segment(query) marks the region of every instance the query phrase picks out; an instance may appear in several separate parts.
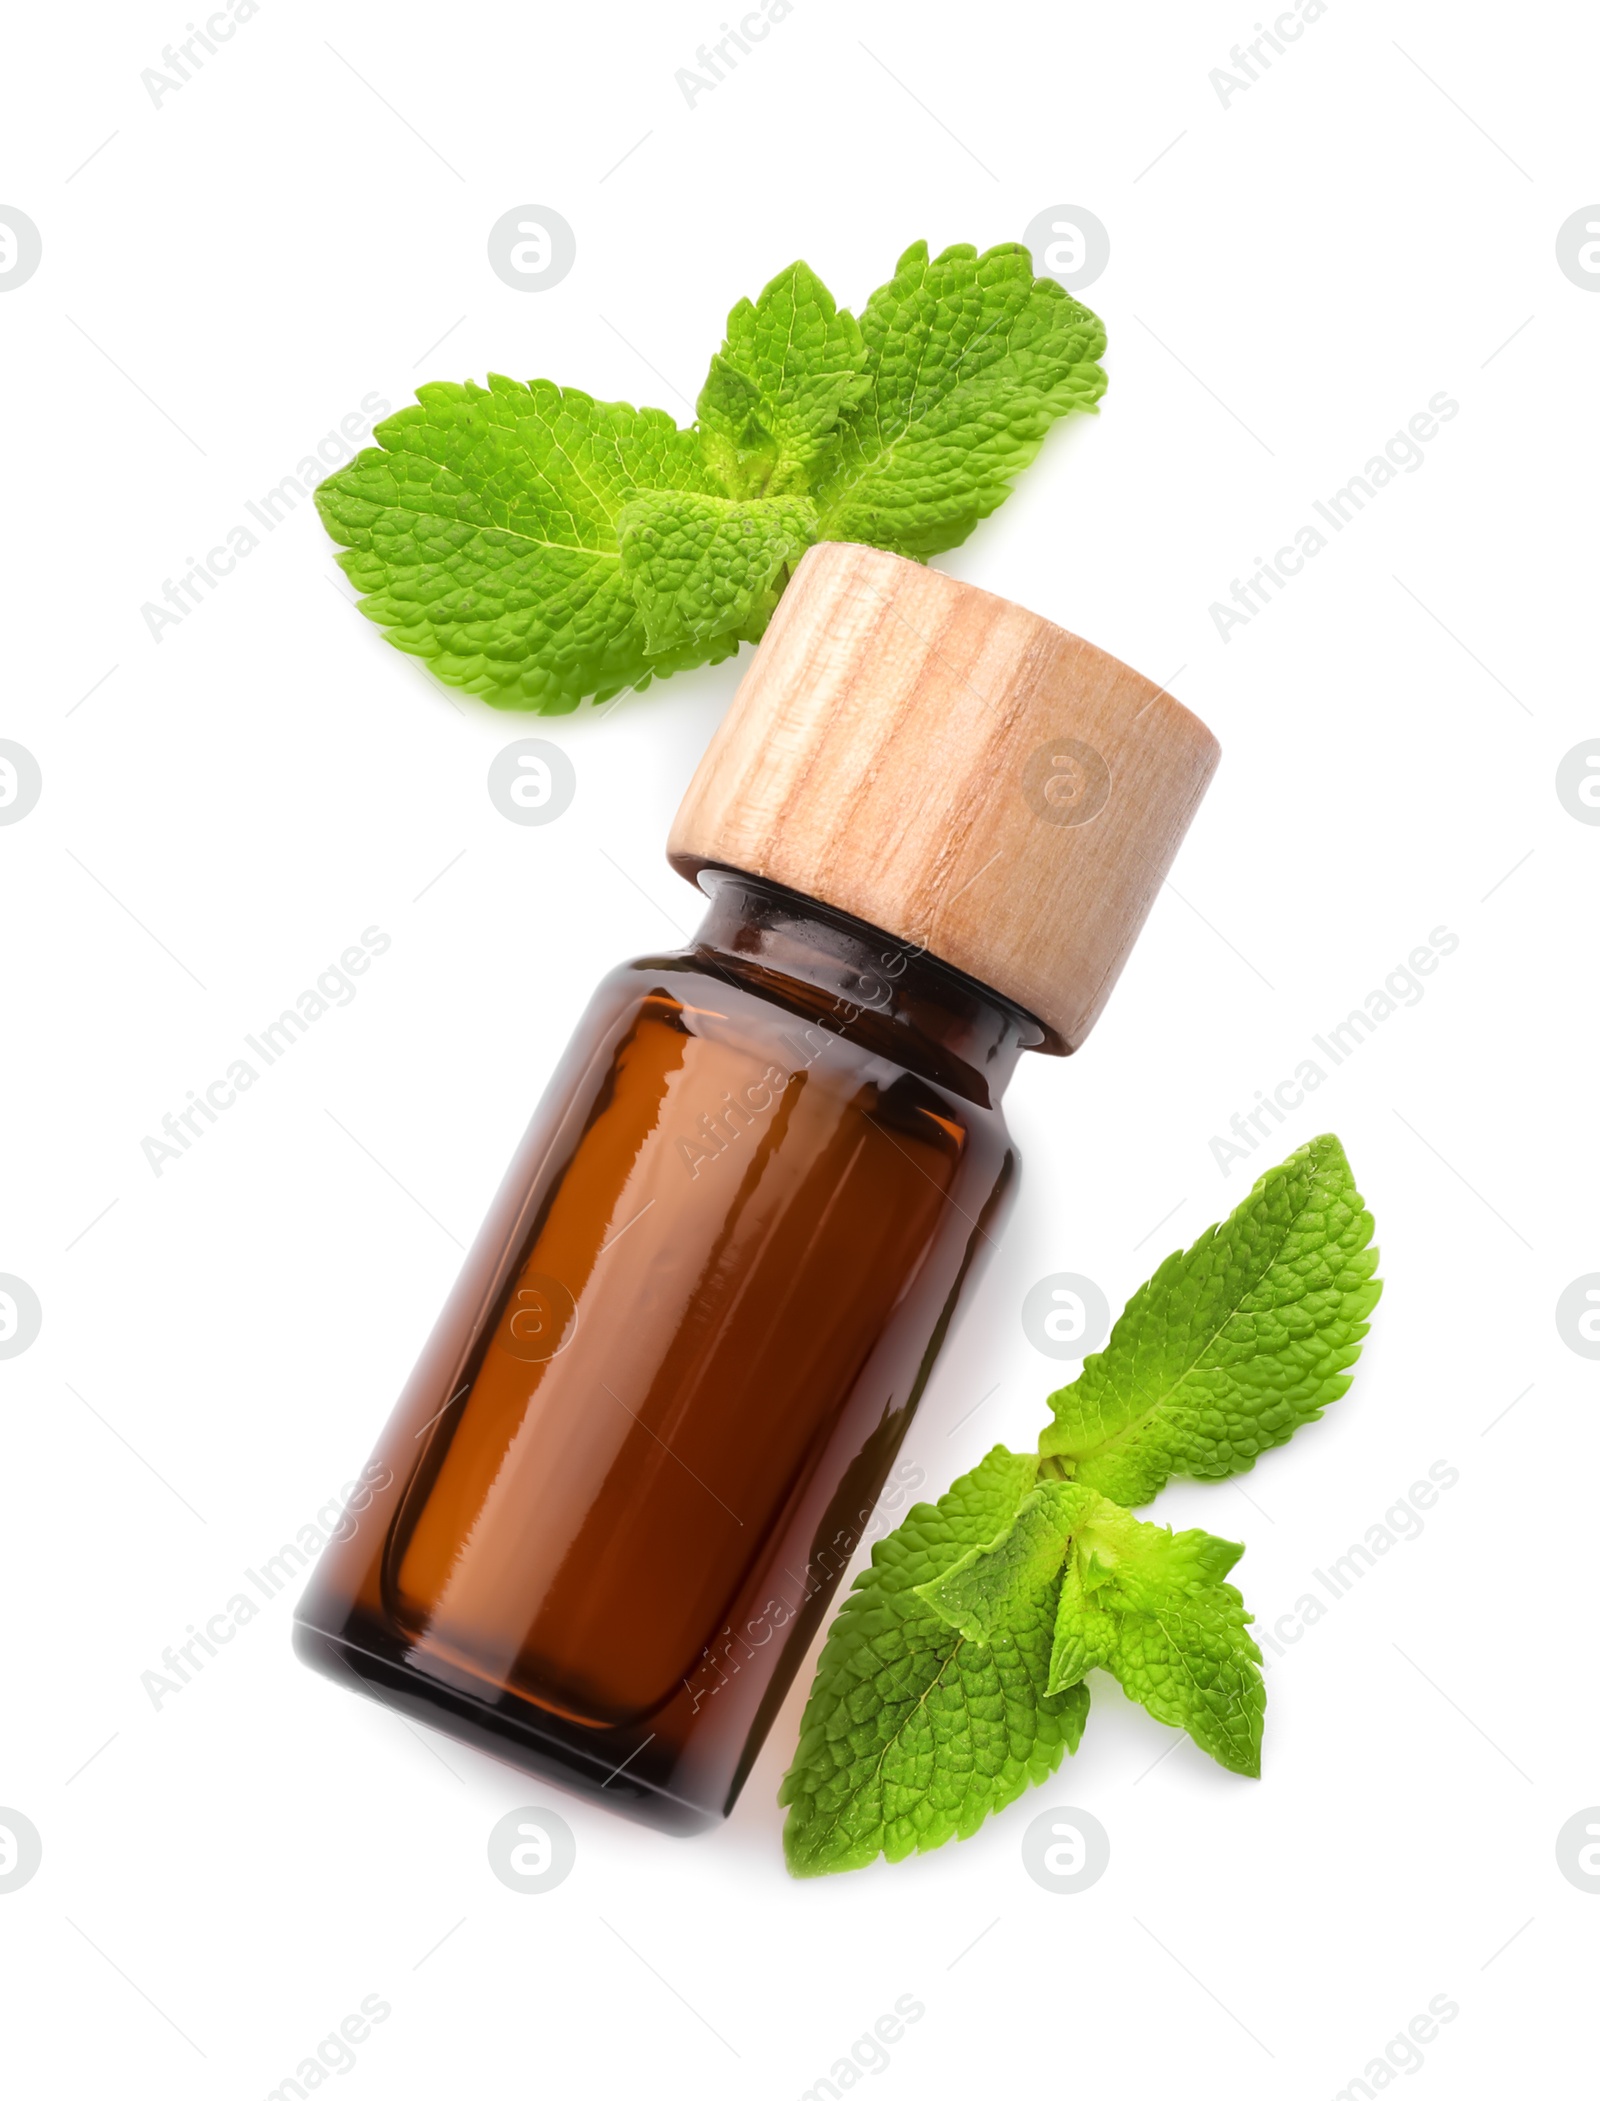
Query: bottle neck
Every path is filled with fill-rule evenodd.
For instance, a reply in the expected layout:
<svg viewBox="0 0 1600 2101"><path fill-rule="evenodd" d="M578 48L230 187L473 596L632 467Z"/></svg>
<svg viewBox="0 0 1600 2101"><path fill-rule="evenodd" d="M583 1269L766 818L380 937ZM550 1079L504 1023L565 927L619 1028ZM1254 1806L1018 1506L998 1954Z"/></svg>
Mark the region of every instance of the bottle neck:
<svg viewBox="0 0 1600 2101"><path fill-rule="evenodd" d="M1044 1042L1042 1026L1001 996L905 941L774 883L731 869L707 867L697 877L710 905L695 937L695 948L722 969L789 1005L809 1019L985 1107L998 1102L1023 1050Z"/></svg>

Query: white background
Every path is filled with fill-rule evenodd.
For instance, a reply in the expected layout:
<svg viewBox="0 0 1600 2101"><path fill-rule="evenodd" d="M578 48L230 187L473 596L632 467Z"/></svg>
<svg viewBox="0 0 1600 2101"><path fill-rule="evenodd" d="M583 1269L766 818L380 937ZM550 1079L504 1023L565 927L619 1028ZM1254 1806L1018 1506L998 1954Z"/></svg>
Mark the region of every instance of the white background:
<svg viewBox="0 0 1600 2101"><path fill-rule="evenodd" d="M1333 2096L1439 1992L1460 2006L1410 2077L1436 2095L1581 2088L1600 1905L1556 1871L1556 1830L1600 1795L1593 1635L1597 1369L1558 1338L1556 1296L1599 1262L1593 1072L1595 869L1600 837L1556 801L1557 762L1600 725L1593 650L1596 298L1557 271L1556 227L1595 198L1592 14L1338 0L1226 108L1208 78L1256 18L1248 4L968 8L804 0L692 110L673 80L722 19L713 1L578 9L265 3L190 83L155 107L140 80L186 17L140 2L25 15L10 28L0 195L41 227L43 266L0 303L5 385L5 692L0 727L43 767L39 807L0 835L8 1006L0 1265L39 1293L43 1333L0 1371L5 1688L0 1797L43 1832L42 1870L0 1903L5 2055L19 2092L266 2096L371 1992L393 2007L341 2078L368 2091L800 2096L905 1992L927 2009L865 2086L956 2097L1007 2079L1137 2095ZM1437 1460L1460 1482L1272 1671L1263 1781L1225 1774L1099 1681L1082 1754L973 1841L891 1868L801 1885L785 1878L774 1795L796 1734L800 1682L727 1826L690 1842L645 1833L350 1698L293 1661L286 1593L158 1712L139 1682L363 1461L593 979L693 926L697 902L661 859L669 815L740 673L732 663L548 726L445 694L358 616L307 506L157 644L140 612L371 391L399 406L420 379L540 375L688 415L728 305L800 254L856 309L907 243L1010 240L1054 204L1086 206L1111 230L1111 265L1087 294L1111 336L1104 412L1058 430L1012 501L944 566L1049 615L1164 680L1220 734L1225 762L1104 1022L1079 1058L1027 1060L1008 1103L1027 1167L1020 1211L943 1361L906 1450L936 1491L998 1438L1031 1441L1058 1371L1021 1334L1020 1300L1046 1271L1086 1271L1119 1303L1163 1254L1232 1207L1257 1168L1323 1127L1340 1132L1378 1219L1388 1290L1349 1398L1237 1486L1172 1488L1153 1514L1245 1539L1239 1582L1270 1625ZM370 924L393 945L337 1010L158 1179L140 1145ZM1439 925L1460 947L1256 1158L1225 1180L1209 1144ZM1461 413L1267 611L1222 642L1207 611L1442 388ZM558 738L578 769L574 807L546 830L505 823L484 792L491 756L530 731ZM1052 1803L1092 1810L1111 1834L1111 1869L1092 1891L1052 1895L1023 1874L1020 1834ZM558 1806L578 1834L575 1872L537 1898L491 1879L487 1830L522 1802ZM578 263L561 286L527 297L489 273L487 227L529 201L572 222Z"/></svg>

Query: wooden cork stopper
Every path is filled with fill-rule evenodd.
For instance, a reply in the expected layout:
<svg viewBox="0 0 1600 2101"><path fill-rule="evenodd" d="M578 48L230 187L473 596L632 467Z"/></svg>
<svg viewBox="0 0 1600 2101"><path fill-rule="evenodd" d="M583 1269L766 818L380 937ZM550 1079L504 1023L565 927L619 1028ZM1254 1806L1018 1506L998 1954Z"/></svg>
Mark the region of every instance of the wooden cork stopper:
<svg viewBox="0 0 1600 2101"><path fill-rule="evenodd" d="M1076 1050L1103 1008L1218 761L1219 746L1204 724L1163 690L1111 656L1025 609L933 569L863 545L824 544L807 551L678 811L668 842L669 860L688 879L714 864L771 879L882 929L987 985L1043 1023L1050 1052Z"/></svg>

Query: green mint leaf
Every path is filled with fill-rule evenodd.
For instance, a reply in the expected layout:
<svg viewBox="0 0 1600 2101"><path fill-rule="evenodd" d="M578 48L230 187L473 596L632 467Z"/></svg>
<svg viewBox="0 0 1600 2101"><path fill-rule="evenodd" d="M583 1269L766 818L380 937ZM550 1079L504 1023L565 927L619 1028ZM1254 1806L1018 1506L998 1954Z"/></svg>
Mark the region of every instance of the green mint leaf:
<svg viewBox="0 0 1600 2101"><path fill-rule="evenodd" d="M487 387L439 383L419 387L417 403L386 419L373 433L378 441L319 486L315 498L328 531L346 550L339 562L363 597L362 611L403 651L422 657L445 683L481 695L497 706L564 713L589 695L601 700L655 676L732 655L738 639L723 630L652 649L643 615L625 579L616 528L623 509L646 490L720 494L693 436L661 411L605 402L542 380L526 385L492 374Z"/></svg>
<svg viewBox="0 0 1600 2101"><path fill-rule="evenodd" d="M839 420L840 450L826 481L812 485L821 514L821 539L865 542L921 560L957 545L1004 500L1017 473L1032 461L1053 421L1074 409L1092 410L1104 391L1104 330L1097 317L1048 279L1035 279L1027 248L1008 242L979 255L972 245L954 245L930 262L925 241L906 249L891 280L873 293L860 319L870 390Z"/></svg>
<svg viewBox="0 0 1600 2101"><path fill-rule="evenodd" d="M1073 1517L1073 1547L1060 1590L1048 1685L1053 1692L1080 1682L1089 1668L1104 1668L1159 1721L1185 1730L1201 1748L1229 1770L1258 1778L1265 1699L1260 1652L1246 1630L1250 1620L1238 1591L1223 1580L1244 1549L1199 1530L1178 1532L1150 1524L1076 1483L1059 1484L1062 1514L1078 1499Z"/></svg>
<svg viewBox="0 0 1600 2101"><path fill-rule="evenodd" d="M892 1861L974 1833L986 1817L1050 1774L1080 1738L1089 1700L1081 1684L1053 1696L1045 1692L1054 1625L1054 1584L1040 1592L1031 1615L1015 1610L1004 1634L987 1646L967 1640L918 1594L918 1589L1006 1529L1034 1484L1037 1460L997 1447L934 1505L916 1504L896 1532L878 1544L830 1627L780 1800L789 1806L783 1845L791 1872L806 1877L864 1866L883 1853Z"/></svg>
<svg viewBox="0 0 1600 2101"><path fill-rule="evenodd" d="M816 511L807 497L789 496L738 502L718 497L662 491L634 497L618 514L617 528L623 575L643 620L647 649L656 652L764 629L790 568L815 538Z"/></svg>
<svg viewBox="0 0 1600 2101"><path fill-rule="evenodd" d="M1009 1527L987 1545L973 1549L916 1593L971 1642L993 1644L1035 1625L1041 1596L1056 1600L1047 1694L1079 1685L1091 1668L1105 1668L1160 1721L1186 1729L1200 1746L1231 1770L1257 1775L1265 1695L1241 1597L1224 1580L1243 1548L1198 1530L1177 1533L1142 1521L1079 1482L1046 1480L1025 1497Z"/></svg>
<svg viewBox="0 0 1600 2101"><path fill-rule="evenodd" d="M842 409L867 389L866 352L859 326L804 262L796 262L772 280L754 303L743 299L728 315L726 340L714 358L696 408L705 458L731 497L741 498L804 493L814 484L821 462L838 447L833 428Z"/></svg>
<svg viewBox="0 0 1600 2101"><path fill-rule="evenodd" d="M1086 1359L1078 1379L1050 1396L1054 1420L1040 1440L1040 1454L1061 1458L1072 1478L1127 1506L1143 1505L1174 1473L1212 1480L1249 1469L1262 1451L1282 1443L1345 1392L1382 1285L1374 1277L1379 1252L1369 1244L1374 1230L1337 1137L1323 1134L1265 1173L1231 1216L1165 1262L1128 1302L1103 1352Z"/></svg>
<svg viewBox="0 0 1600 2101"><path fill-rule="evenodd" d="M943 1574L917 1587L917 1595L970 1640L989 1644L1009 1630L1018 1618L1031 1613L1041 1592L1049 1588L1052 1596L1070 1550L1074 1526L1088 1492L1071 1483L1042 1482L1026 1496L1009 1525L993 1540L970 1549Z"/></svg>

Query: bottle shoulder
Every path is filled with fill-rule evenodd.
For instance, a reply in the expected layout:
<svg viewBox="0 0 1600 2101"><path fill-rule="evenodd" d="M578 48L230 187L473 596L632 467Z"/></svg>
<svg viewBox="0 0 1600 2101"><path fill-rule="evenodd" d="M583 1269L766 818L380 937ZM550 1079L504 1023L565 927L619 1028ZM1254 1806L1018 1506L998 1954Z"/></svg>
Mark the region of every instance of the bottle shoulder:
<svg viewBox="0 0 1600 2101"><path fill-rule="evenodd" d="M655 1005L659 1022L691 1036L743 1041L754 1056L784 1073L805 1069L819 1080L831 1075L839 1086L856 1087L869 1079L882 1094L902 1075L960 1103L959 1120L983 1119L1005 1128L998 1092L990 1077L925 1031L885 982L827 986L736 956L697 947L634 956L616 965L597 986L590 1013L615 1015Z"/></svg>

